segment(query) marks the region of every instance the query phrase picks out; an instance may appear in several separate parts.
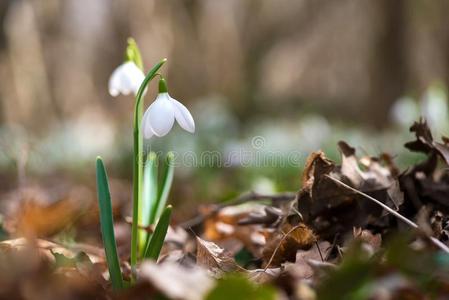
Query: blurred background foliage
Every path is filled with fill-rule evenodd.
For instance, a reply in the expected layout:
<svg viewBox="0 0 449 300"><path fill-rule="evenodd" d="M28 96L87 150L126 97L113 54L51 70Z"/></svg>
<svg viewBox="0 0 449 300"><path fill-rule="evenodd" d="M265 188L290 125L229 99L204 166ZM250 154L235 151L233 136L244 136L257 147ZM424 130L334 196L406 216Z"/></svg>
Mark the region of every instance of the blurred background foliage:
<svg viewBox="0 0 449 300"><path fill-rule="evenodd" d="M0 190L3 195L12 190L38 183L53 187L61 182L70 181L94 187L94 158L99 154L105 157L110 176L117 179L129 192L132 169L132 97L111 98L106 91L109 75L122 61L127 37L133 36L141 48L146 69L165 56L169 59L163 71L168 81L171 95L190 107L198 127L194 137L176 128L167 138L151 140L145 149L161 151L174 150L180 158L171 201L188 211L200 202L225 200L241 192L251 189L268 193L299 188L300 169L309 153L322 148L331 158L338 159L335 143L341 138L356 147L361 154L377 155L386 151L397 158L397 163L404 166L420 158L404 152L402 144L411 138L407 127L421 115L427 117L437 137L448 130L447 86L449 79L449 2L445 0L277 0L215 0L155 1L2 0L0 6ZM199 156L206 151L219 152L222 160L231 157L226 166L221 162L186 163L184 154ZM259 159L245 160L242 154L276 156L277 163L261 164ZM155 94L154 85L145 98L148 105ZM256 145L254 138L259 136L261 143Z"/></svg>

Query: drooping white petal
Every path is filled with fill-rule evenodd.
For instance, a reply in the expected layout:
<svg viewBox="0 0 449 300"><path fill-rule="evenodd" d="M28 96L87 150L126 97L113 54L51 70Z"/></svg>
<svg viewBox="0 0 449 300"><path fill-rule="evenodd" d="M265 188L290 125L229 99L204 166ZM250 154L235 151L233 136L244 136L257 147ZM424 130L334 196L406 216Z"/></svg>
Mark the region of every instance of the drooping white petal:
<svg viewBox="0 0 449 300"><path fill-rule="evenodd" d="M169 99L168 93L160 93L155 100L148 109L148 120L150 127L155 136L161 137L165 135L170 131L173 126L175 118L174 117L174 108L172 103Z"/></svg>
<svg viewBox="0 0 449 300"><path fill-rule="evenodd" d="M170 97L170 101L172 102L174 108L174 112L175 118L176 120L183 129L191 133L194 133L195 129L195 125L194 120L191 114L187 108L181 103L175 99Z"/></svg>
<svg viewBox="0 0 449 300"><path fill-rule="evenodd" d="M128 61L115 69L112 74L109 80L109 92L113 97L118 96L121 92L123 95L127 95L131 93L137 94L139 88L145 76L143 72L132 62Z"/></svg>
<svg viewBox="0 0 449 300"><path fill-rule="evenodd" d="M152 130L151 125L149 121L149 109L147 109L147 110L144 114L142 120L142 127L143 137L146 139L150 139L154 134Z"/></svg>

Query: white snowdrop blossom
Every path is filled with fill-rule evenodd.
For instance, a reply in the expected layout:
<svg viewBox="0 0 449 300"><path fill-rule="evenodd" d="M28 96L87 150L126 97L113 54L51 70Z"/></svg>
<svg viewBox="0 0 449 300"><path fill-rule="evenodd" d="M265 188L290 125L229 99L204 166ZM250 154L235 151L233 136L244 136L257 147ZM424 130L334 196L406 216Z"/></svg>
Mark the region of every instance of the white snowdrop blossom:
<svg viewBox="0 0 449 300"><path fill-rule="evenodd" d="M435 128L436 131L443 131L447 128L448 124L448 102L447 95L444 89L437 85L432 85L434 86L429 87L423 96L421 104L422 113L425 118L429 123L431 127Z"/></svg>
<svg viewBox="0 0 449 300"><path fill-rule="evenodd" d="M156 98L146 111L142 120L142 129L144 138L149 139L154 135L158 137L164 136L172 129L175 119L183 129L193 134L195 130L195 125L194 120L188 109L181 103L172 97L166 92L161 92Z"/></svg>
<svg viewBox="0 0 449 300"><path fill-rule="evenodd" d="M139 67L135 63L131 61L127 61L115 69L112 74L109 80L109 92L111 96L115 97L119 95L120 93L124 95L128 95L132 92L135 96L137 94L138 90L144 79L145 75Z"/></svg>
<svg viewBox="0 0 449 300"><path fill-rule="evenodd" d="M404 127L409 127L413 122L419 118L420 114L418 105L413 98L407 97L402 97L395 102L391 108L390 115L393 121L397 124Z"/></svg>

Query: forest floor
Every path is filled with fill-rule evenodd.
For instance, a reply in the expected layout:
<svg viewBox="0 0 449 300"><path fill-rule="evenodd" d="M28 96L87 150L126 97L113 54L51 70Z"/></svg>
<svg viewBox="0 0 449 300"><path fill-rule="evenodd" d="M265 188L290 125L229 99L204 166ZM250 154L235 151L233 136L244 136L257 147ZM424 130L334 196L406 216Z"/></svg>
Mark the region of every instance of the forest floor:
<svg viewBox="0 0 449 300"><path fill-rule="evenodd" d="M357 156L354 148L341 140L337 146L341 154L341 163L332 162L322 151L311 153L307 159L298 192L274 194L246 193L227 203L199 205L195 218L181 222L174 222L170 228L158 262L144 260L136 270L137 282L122 290L116 291L111 289L99 232L98 209L83 204L83 200L64 199L45 205L31 200L23 203L20 210L4 217L0 261L0 299L206 299L211 300L232 299L449 299L449 138L443 136L440 142L434 139L425 121L421 120L410 128L417 138L404 146L409 150L423 153L426 159L401 171L394 163L395 158L385 152L378 157ZM115 229L124 279L129 281L132 273L129 264L129 239L130 225L120 213L118 208L114 207L116 223ZM53 237L68 226L79 234L89 236L82 243L74 239L57 239Z"/></svg>

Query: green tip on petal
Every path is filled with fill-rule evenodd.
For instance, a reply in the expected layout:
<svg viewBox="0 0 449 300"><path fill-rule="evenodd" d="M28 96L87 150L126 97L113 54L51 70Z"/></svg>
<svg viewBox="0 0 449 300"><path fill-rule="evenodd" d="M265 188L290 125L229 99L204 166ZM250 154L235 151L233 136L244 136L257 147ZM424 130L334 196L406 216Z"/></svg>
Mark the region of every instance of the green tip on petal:
<svg viewBox="0 0 449 300"><path fill-rule="evenodd" d="M167 84L164 78L161 78L159 81L159 93L167 93L168 91Z"/></svg>
<svg viewBox="0 0 449 300"><path fill-rule="evenodd" d="M134 62L143 72L143 62L142 60L140 51L136 42L131 36L127 41L128 45L125 52L125 61L130 61Z"/></svg>

